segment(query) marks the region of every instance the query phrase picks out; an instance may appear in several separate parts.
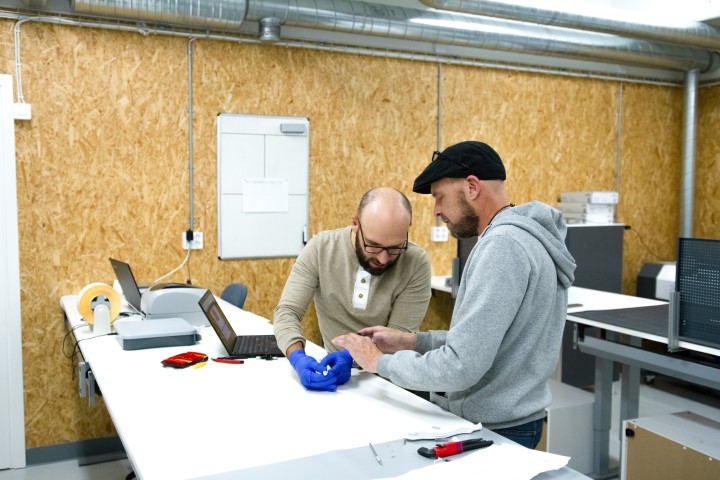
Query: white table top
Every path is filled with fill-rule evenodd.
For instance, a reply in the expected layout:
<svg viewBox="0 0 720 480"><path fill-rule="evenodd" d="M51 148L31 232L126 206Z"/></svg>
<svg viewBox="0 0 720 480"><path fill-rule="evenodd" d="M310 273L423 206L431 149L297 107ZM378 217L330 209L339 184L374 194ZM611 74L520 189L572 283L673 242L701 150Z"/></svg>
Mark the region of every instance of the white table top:
<svg viewBox="0 0 720 480"><path fill-rule="evenodd" d="M84 358L89 362L117 431L138 477L146 479L171 478L177 479L209 476L326 453L330 451L362 447L368 449L368 468L378 468L367 445L402 439L411 432L473 427L471 423L375 375L354 370L350 381L333 393L308 391L301 386L287 359L270 360L251 359L240 365L209 362L201 368L172 369L161 366L161 359L187 351L200 351L211 357L227 355L210 326L201 331L202 340L194 346L156 348L132 351L122 351L117 336L94 337L88 326L81 326L74 331ZM244 333L269 333L272 327L266 319L234 307L218 298L234 329ZM76 307L77 296L64 296L61 304L72 327L83 324ZM497 441L493 448L502 445L523 449L485 429L481 436ZM317 358L324 356L324 349L309 343L305 351ZM586 478L564 467L565 478ZM140 321L138 317L116 321ZM461 460L472 459L471 454Z"/></svg>
<svg viewBox="0 0 720 480"><path fill-rule="evenodd" d="M447 276L431 276L431 288L439 291L443 291L448 293L452 293L452 288L447 285L447 280L451 278Z"/></svg>

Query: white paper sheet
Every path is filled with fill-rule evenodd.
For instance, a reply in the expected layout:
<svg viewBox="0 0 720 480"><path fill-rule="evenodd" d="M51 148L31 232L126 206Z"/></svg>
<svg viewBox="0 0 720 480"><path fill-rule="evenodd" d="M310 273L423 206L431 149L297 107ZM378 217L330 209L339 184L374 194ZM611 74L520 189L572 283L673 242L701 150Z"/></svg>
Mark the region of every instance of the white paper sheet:
<svg viewBox="0 0 720 480"><path fill-rule="evenodd" d="M456 478L478 478L512 480L528 480L545 471L556 470L566 466L569 461L569 457L532 450L515 444L497 443L489 447L482 449L460 458L449 457L449 461L439 461L428 467L414 470L407 473L393 478L408 480Z"/></svg>
<svg viewBox="0 0 720 480"><path fill-rule="evenodd" d="M248 213L287 212L289 209L289 184L288 179L282 178L243 178L243 212Z"/></svg>

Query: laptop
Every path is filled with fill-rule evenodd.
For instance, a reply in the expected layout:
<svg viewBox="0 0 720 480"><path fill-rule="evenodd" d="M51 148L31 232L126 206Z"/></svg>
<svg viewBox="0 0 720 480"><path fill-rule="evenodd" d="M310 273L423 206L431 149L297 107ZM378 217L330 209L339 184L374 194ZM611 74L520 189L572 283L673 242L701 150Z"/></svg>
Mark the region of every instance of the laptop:
<svg viewBox="0 0 720 480"><path fill-rule="evenodd" d="M277 344L275 336L271 334L249 335L244 335L238 336L233 329L211 292L207 290L198 303L221 341L229 356L235 358L252 358L256 357L267 358L280 357L284 356Z"/></svg>
<svg viewBox="0 0 720 480"><path fill-rule="evenodd" d="M112 258L109 258L110 262L114 271L123 293L123 294L129 305L139 313L141 312L141 292L130 268L129 264Z"/></svg>

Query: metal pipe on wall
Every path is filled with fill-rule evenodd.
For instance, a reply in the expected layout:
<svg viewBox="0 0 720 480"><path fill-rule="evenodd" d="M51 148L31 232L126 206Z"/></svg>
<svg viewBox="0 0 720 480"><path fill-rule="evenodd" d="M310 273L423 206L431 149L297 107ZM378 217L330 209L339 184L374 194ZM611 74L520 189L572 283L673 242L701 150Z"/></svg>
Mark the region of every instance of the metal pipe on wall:
<svg viewBox="0 0 720 480"><path fill-rule="evenodd" d="M442 151L443 147L442 140L442 86L443 76L442 63L438 63L437 68L437 105L436 109L437 113L436 132L436 150Z"/></svg>
<svg viewBox="0 0 720 480"><path fill-rule="evenodd" d="M189 231L194 231L194 168L193 133L193 99L192 76L192 42L197 38L191 37L188 41L187 50L188 72L188 142L189 156L188 160L189 180Z"/></svg>
<svg viewBox="0 0 720 480"><path fill-rule="evenodd" d="M622 121L623 107L623 83L621 80L618 84L618 102L616 115L617 115L616 149L616 172L615 191L620 192L621 187L622 165L622 139L623 125ZM615 211L615 217L617 217L617 211Z"/></svg>
<svg viewBox="0 0 720 480"><path fill-rule="evenodd" d="M695 186L694 184L697 125L698 74L694 69L687 72L685 76L684 99L683 124L682 164L681 183L680 216L680 237L693 237L693 218Z"/></svg>

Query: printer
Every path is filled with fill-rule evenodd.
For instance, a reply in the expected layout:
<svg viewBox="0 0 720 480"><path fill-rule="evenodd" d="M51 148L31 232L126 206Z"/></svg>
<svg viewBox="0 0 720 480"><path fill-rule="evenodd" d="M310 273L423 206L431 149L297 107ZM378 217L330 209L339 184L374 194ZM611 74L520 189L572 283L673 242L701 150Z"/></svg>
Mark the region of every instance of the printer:
<svg viewBox="0 0 720 480"><path fill-rule="evenodd" d="M636 296L641 297L669 301L671 292L675 291L676 271L676 262L665 262L645 263L642 267L637 277Z"/></svg>
<svg viewBox="0 0 720 480"><path fill-rule="evenodd" d="M181 318L196 326L209 326L206 316L201 310L198 302L207 289L187 284L169 283L153 285L141 295L141 309L144 313L147 320L166 318Z"/></svg>

